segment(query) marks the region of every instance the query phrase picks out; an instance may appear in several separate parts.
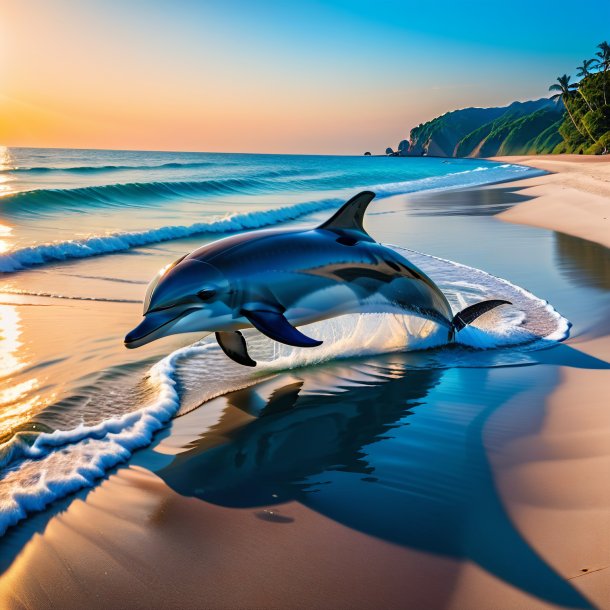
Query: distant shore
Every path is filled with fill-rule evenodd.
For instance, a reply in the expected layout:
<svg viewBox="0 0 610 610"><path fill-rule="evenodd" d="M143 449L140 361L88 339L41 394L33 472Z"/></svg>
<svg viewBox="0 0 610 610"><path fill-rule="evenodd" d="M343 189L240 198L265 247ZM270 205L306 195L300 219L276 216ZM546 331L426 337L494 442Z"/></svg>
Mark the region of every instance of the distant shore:
<svg viewBox="0 0 610 610"><path fill-rule="evenodd" d="M509 163L515 163L549 171L547 175L514 182L509 184L519 188L519 194L526 196L530 199L511 208L498 215L500 219L511 222L546 228L582 238L610 247L610 156L567 155L546 155L493 157L488 160Z"/></svg>

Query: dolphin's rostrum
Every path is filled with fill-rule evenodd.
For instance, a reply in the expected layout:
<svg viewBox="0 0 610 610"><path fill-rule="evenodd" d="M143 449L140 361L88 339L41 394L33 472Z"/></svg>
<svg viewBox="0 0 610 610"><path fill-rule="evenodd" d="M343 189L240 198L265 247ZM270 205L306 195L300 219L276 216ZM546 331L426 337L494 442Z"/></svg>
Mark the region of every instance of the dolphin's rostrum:
<svg viewBox="0 0 610 610"><path fill-rule="evenodd" d="M376 242L363 228L364 212L376 194L365 190L349 200L328 220L318 227L307 230L261 230L229 237L203 246L161 270L148 287L144 304L144 320L125 337L125 346L135 348L167 335L189 332L213 332L226 355L242 365L255 366L240 330L252 327L276 341L298 347L314 347L323 343L304 334L296 327L345 314L383 312L410 314L426 318L447 329L447 341L453 341L455 333L484 313L509 301L489 300L471 306L454 316L447 298L429 277L397 252Z"/></svg>

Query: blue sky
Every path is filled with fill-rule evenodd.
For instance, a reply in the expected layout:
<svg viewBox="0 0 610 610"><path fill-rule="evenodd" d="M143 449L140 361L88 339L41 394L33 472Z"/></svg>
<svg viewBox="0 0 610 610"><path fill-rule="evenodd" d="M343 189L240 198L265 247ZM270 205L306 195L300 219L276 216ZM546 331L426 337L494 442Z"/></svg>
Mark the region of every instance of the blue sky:
<svg viewBox="0 0 610 610"><path fill-rule="evenodd" d="M303 2L267 0L178 1L142 0L22 0L7 7L0 28L0 111L22 119L0 125L0 136L6 144L274 152L360 153L363 149L381 150L407 136L410 128L443 112L466 106L500 105L547 95L549 84L561 73L575 74L575 65L594 54L597 43L610 37L610 2L518 1L512 2L386 1L340 0Z"/></svg>

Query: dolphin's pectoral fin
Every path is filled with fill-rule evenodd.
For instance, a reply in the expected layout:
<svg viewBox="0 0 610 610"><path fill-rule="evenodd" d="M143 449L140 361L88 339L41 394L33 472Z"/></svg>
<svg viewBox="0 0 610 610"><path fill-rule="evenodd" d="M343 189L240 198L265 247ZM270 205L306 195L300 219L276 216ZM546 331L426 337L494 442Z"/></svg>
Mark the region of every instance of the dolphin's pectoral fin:
<svg viewBox="0 0 610 610"><path fill-rule="evenodd" d="M341 233L345 231L351 232L355 231L362 234L362 239L370 241L372 240L363 227L363 220L366 209L375 196L375 193L368 191L363 191L355 196L346 203L328 220L319 226L319 228Z"/></svg>
<svg viewBox="0 0 610 610"><path fill-rule="evenodd" d="M315 347L321 345L323 341L318 341L306 336L293 326L290 323L280 311L275 310L250 310L242 309L241 314L246 317L255 328L270 338L278 342L297 347Z"/></svg>
<svg viewBox="0 0 610 610"><path fill-rule="evenodd" d="M225 354L230 358L239 364L246 366L254 367L257 363L250 357L247 351L247 347L246 342L241 332L237 331L231 332L225 332L223 331L215 333L216 338L219 345Z"/></svg>

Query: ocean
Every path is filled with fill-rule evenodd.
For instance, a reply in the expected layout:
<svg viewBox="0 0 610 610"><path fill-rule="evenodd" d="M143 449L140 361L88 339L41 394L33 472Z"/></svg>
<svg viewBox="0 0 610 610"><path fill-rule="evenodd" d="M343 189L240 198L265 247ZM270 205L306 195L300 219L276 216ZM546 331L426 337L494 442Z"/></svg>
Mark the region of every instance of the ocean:
<svg viewBox="0 0 610 610"><path fill-rule="evenodd" d="M69 150L7 149L0 159L2 207L2 218L6 219L0 263L0 271L8 272L55 261L92 256L201 234L219 234L272 226L317 212L334 209L352 193L360 189L372 189L381 197L412 192L472 186L536 173L521 166L455 159L415 158L408 161L378 157L355 157Z"/></svg>
<svg viewBox="0 0 610 610"><path fill-rule="evenodd" d="M60 498L92 485L151 443L175 418L204 407L213 398L267 382L290 371L314 371L340 361L357 372L359 360L401 354L400 366L377 366L375 375L387 381L406 371L509 367L536 364L539 352L566 338L571 324L548 294L554 295L578 316L579 307L569 295L568 279L559 277L549 255L549 241L533 242L538 230L510 227L493 220L494 214L514 204L491 197L451 198L451 193L486 184L535 176L540 172L522 166L467 159L357 157L38 149L3 149L0 162L0 533ZM323 348L308 350L279 346L252 331L247 333L252 353L262 364L252 372L226 359L214 341L189 335L168 338L134 352L123 349L122 336L139 322L145 287L158 269L201 244L235 233L264 227L315 226L331 215L346 199L363 189L376 191L378 197L366 215L371 234L398 249L432 277L446 293L455 311L484 298L505 297L515 305L481 319L481 323L460 333L460 345L429 349L427 324L418 319L387 315L348 316L316 324L310 334L325 340ZM525 255L544 265L532 287L520 263ZM478 248L480 231L491 231L495 247ZM508 261L505 237L520 245ZM406 201L393 196L411 194Z"/></svg>

